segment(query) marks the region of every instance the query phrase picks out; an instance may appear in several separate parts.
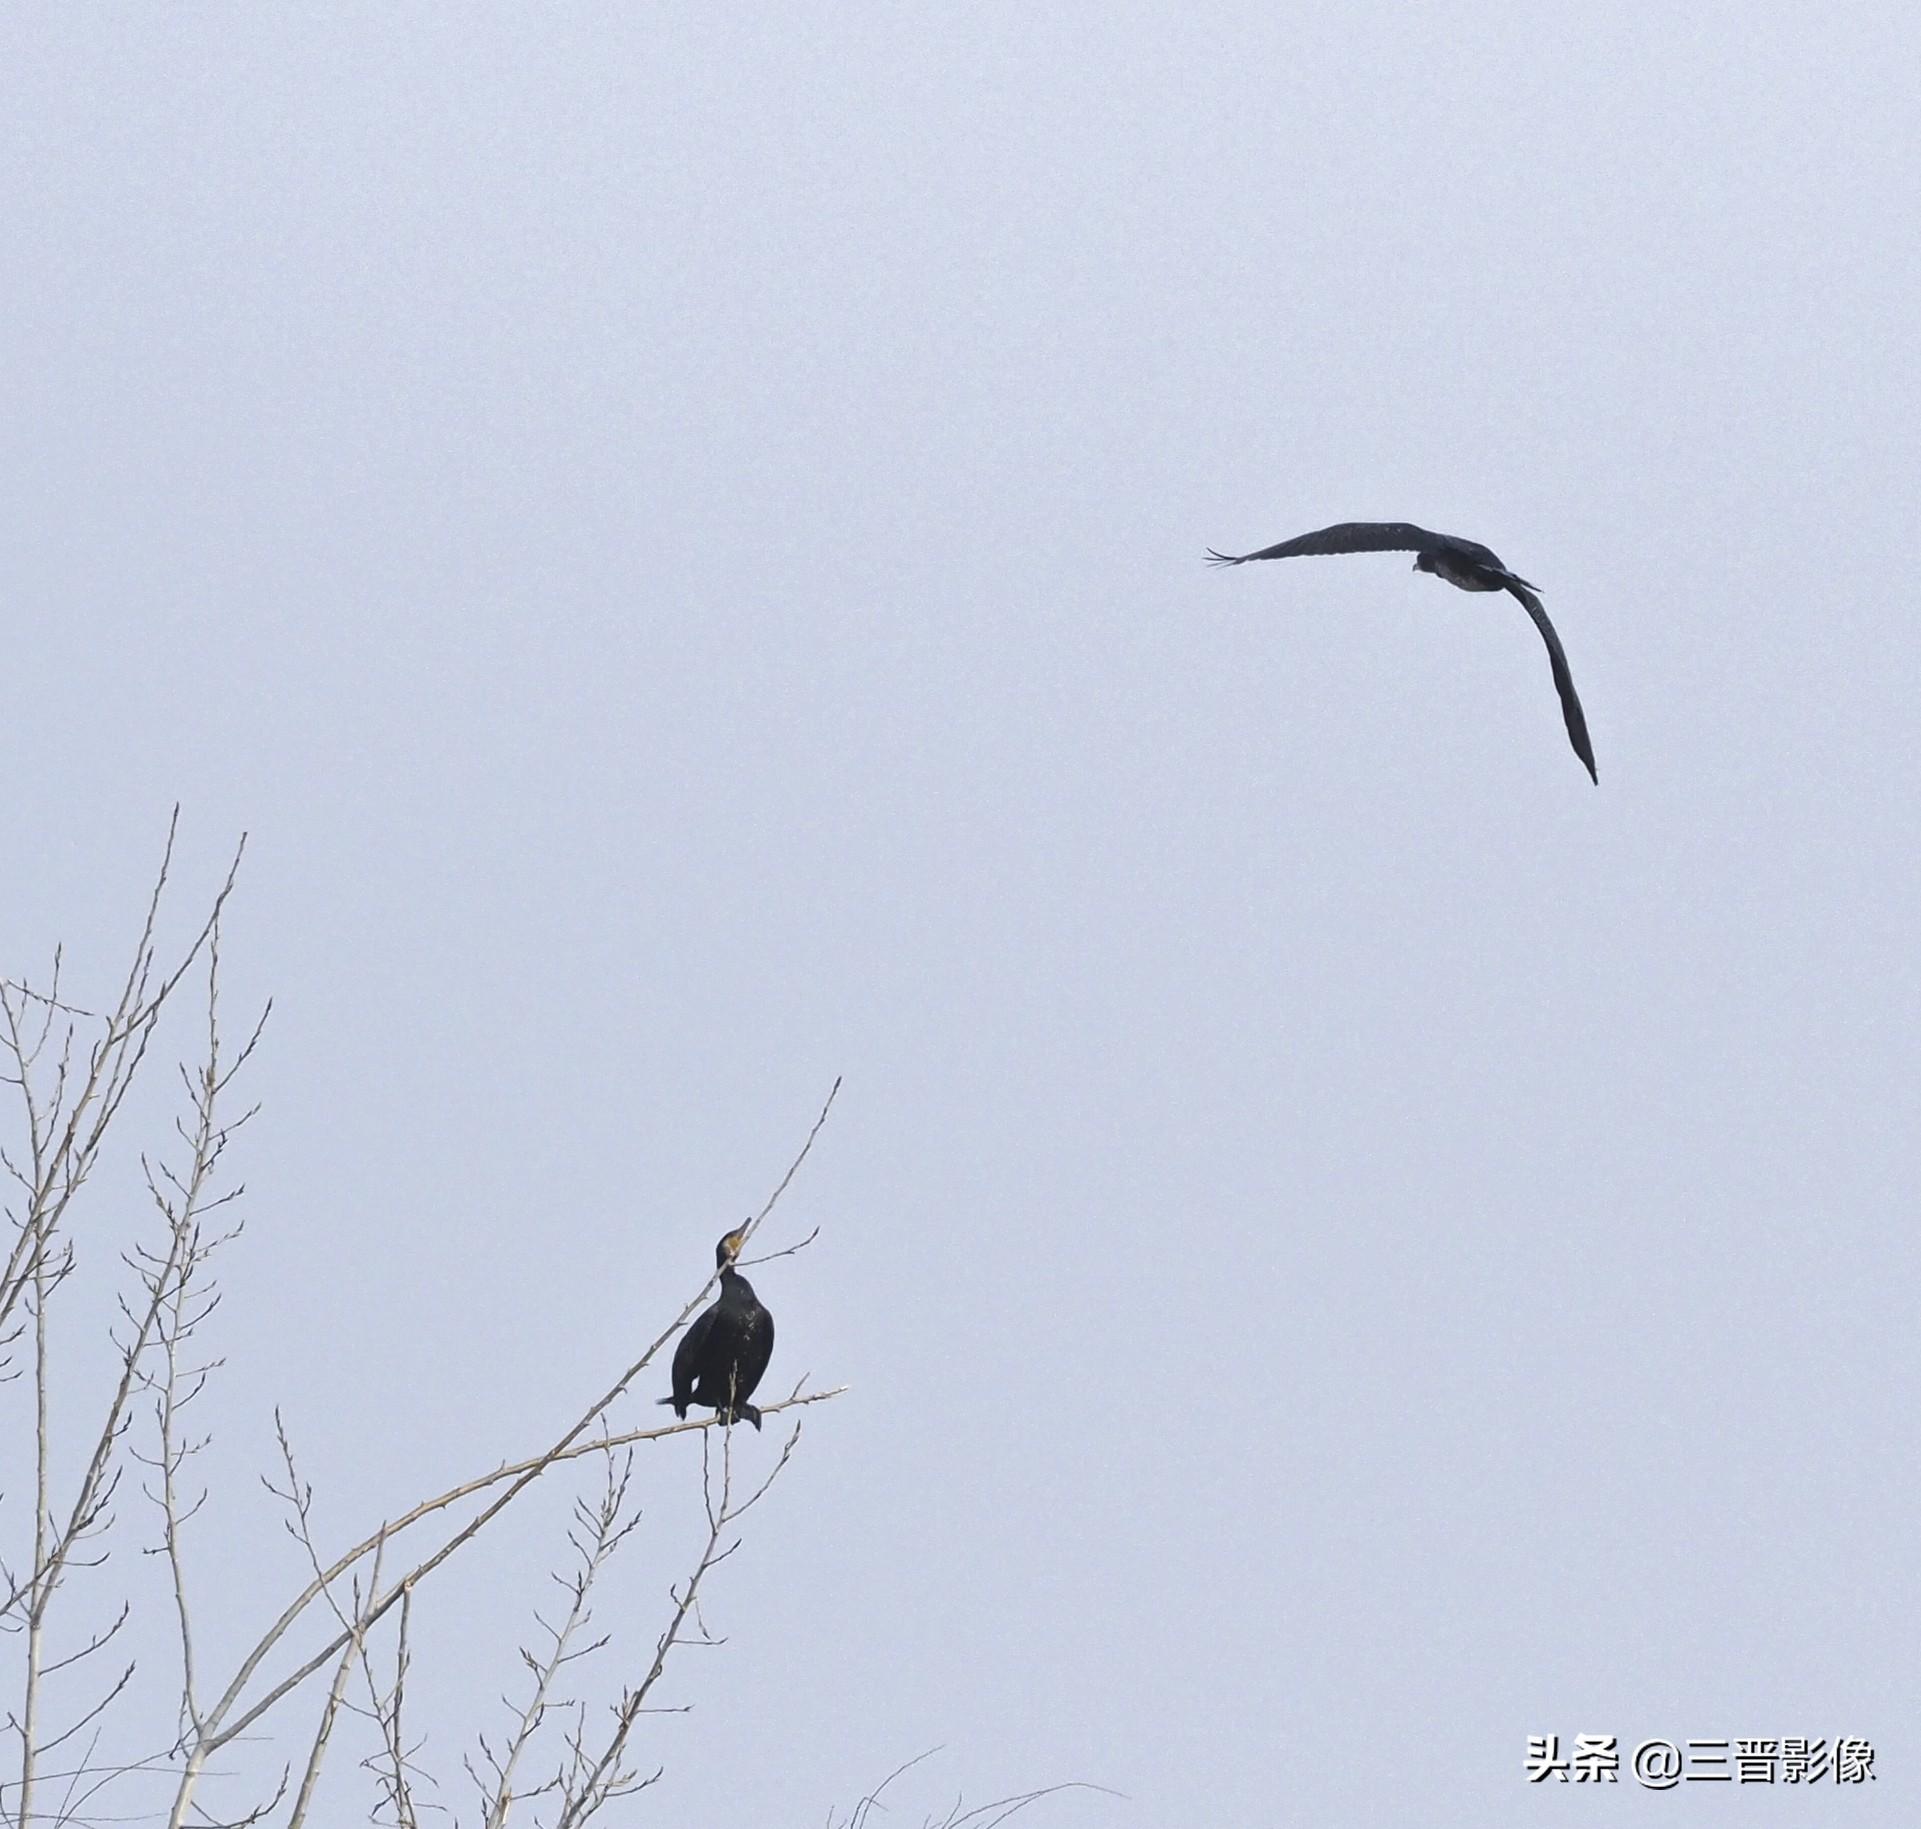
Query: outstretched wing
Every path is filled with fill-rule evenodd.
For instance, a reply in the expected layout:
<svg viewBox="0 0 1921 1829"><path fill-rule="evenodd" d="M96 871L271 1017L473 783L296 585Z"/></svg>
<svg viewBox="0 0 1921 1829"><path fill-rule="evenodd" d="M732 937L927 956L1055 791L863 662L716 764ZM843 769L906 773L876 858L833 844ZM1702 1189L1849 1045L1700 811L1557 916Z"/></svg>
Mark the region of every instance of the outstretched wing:
<svg viewBox="0 0 1921 1829"><path fill-rule="evenodd" d="M1598 786L1598 775L1583 712L1559 638L1538 596L1510 575L1504 586L1526 609L1545 642L1571 745Z"/></svg>
<svg viewBox="0 0 1921 1829"><path fill-rule="evenodd" d="M1252 561L1296 556L1325 555L1388 551L1420 551L1459 544L1449 536L1439 535L1409 523L1372 523L1353 522L1338 524L1238 557L1208 550L1208 561L1218 565L1236 565Z"/></svg>

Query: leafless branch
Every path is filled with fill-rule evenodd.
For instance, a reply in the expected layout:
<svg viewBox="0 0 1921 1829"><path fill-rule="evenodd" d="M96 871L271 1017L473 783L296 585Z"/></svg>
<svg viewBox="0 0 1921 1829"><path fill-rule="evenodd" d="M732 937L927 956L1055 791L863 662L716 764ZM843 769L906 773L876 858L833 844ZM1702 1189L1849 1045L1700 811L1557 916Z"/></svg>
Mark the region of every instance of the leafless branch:
<svg viewBox="0 0 1921 1829"><path fill-rule="evenodd" d="M565 1775L558 1773L525 1792L515 1792L515 1774L556 1705L554 1690L566 1669L607 1645L605 1635L583 1643L577 1642L590 1623L589 1595L603 1568L639 1523L640 1514L627 1503L634 1459L631 1448L621 1457L608 1450L602 1488L596 1504L577 1501L569 1541L576 1555L572 1573L552 1577L567 1596L566 1611L556 1625L538 1619L548 1643L539 1655L523 1647L520 1655L533 1679L532 1695L516 1714L513 1736L503 1757L496 1758L482 1739L480 1751L491 1775L484 1779L471 1760L467 1763L486 1809L486 1829L503 1829L514 1803L546 1794L562 1787Z"/></svg>
<svg viewBox="0 0 1921 1829"><path fill-rule="evenodd" d="M393 1683L384 1691L380 1688L363 1645L362 1665L370 1697L370 1709L381 1736L380 1756L363 1761L363 1769L373 1771L381 1788L380 1807L390 1811L397 1829L418 1829L418 1816L413 1793L414 1782L423 1775L413 1761L418 1746L408 1746L403 1720L406 1679L411 1661L412 1592L410 1588L402 1593L396 1634Z"/></svg>
<svg viewBox="0 0 1921 1829"><path fill-rule="evenodd" d="M244 1707L242 1701L256 1672L318 1597L378 1546L386 1546L411 1525L466 1496L501 1485L504 1489L382 1593L369 1592L358 1630L364 1635L407 1593L473 1539L551 1466L593 1447L579 1440L596 1420L604 1415L702 1304L719 1275L716 1268L676 1318L554 1444L534 1459L483 1475L446 1494L410 1509L324 1568L316 1565L314 1576L243 1658L223 1694L207 1709L184 1766L169 1829L182 1829L206 1758L247 1731L324 1665L339 1657L353 1640L354 1628L345 1626L297 1667ZM766 1219L800 1170L827 1120L841 1085L837 1079L800 1149L758 1214L742 1230L748 1234ZM636 1431L627 1439L640 1440L712 1424L678 1423L657 1429ZM819 1401L834 1393L818 1393L791 1402Z"/></svg>
<svg viewBox="0 0 1921 1829"><path fill-rule="evenodd" d="M738 1264L736 1268L749 1268L794 1255L810 1246L820 1235L821 1227L817 1224L806 1236L793 1245Z"/></svg>
<svg viewBox="0 0 1921 1829"><path fill-rule="evenodd" d="M1053 1795L1079 1790L1114 1798L1124 1795L1106 1787L1080 1781L1068 1781L966 1808L963 1800L957 1800L943 1816L924 1815L921 1829L992 1829L1026 1807ZM872 1813L887 1808L880 1800L895 1780L943 1749L936 1746L902 1763L856 1804L851 1813L837 1825L830 1811L827 1829L868 1829Z"/></svg>
<svg viewBox="0 0 1921 1829"><path fill-rule="evenodd" d="M697 1606L705 1577L739 1547L738 1537L722 1546L734 1523L763 1496L786 1467L798 1443L802 1425L797 1421L771 1470L747 1498L736 1503L733 1497L731 1424L720 1429L719 1473L714 1475L711 1434L703 1435L703 1497L709 1530L693 1570L682 1585L669 1593L673 1605L667 1624L658 1639L651 1664L640 1682L627 1690L614 1710L613 1726L598 1752L589 1759L578 1733L572 1742L573 1763L562 1785L562 1810L555 1829L578 1829L610 1801L646 1788L660 1776L658 1769L644 1780L625 1763L633 1729L661 1678L671 1651L682 1642L719 1643L706 1629ZM693 1639L684 1637L692 1620Z"/></svg>
<svg viewBox="0 0 1921 1829"><path fill-rule="evenodd" d="M942 1750L938 1745L912 1757L893 1770L870 1792L858 1801L844 1825L835 1826L830 1811L828 1829L866 1829L868 1818L875 1809L882 1808L880 1799L897 1778Z"/></svg>
<svg viewBox="0 0 1921 1829"><path fill-rule="evenodd" d="M272 1005L230 1037L222 1013L223 919L246 847L243 836L202 924L177 951L160 933L176 862L177 808L129 960L107 999L71 995L63 951L38 983L0 977L0 1115L10 1115L0 1165L0 1386L32 1397L19 1410L19 1524L0 1572L0 1633L20 1648L19 1677L0 1722L20 1743L19 1769L0 1782L0 1823L106 1821L109 1786L168 1777L172 1803L138 1819L210 1829L215 1817L200 1793L224 1775L217 1755L251 1736L278 1705L315 1677L320 1709L297 1772L284 1768L271 1798L226 1819L252 1825L287 1807L289 1829L314 1819L327 1758L347 1719L371 1723L380 1820L408 1829L435 1810L406 1732L415 1590L558 1464L597 1454L606 1462L598 1492L577 1504L559 1605L536 1617L538 1636L520 1650L528 1678L497 1754L481 1741L485 1829L504 1829L516 1807L547 1797L569 1827L655 1781L634 1766L634 1734L642 1714L673 1712L660 1701L663 1671L678 1646L719 1644L700 1612L708 1575L739 1548L739 1524L789 1463L801 1434L797 1422L764 1477L736 1485L729 1414L617 1429L613 1410L711 1295L717 1270L669 1324L538 1454L486 1471L393 1516L343 1554L323 1556L309 1487L276 1410L282 1474L272 1481L306 1561L299 1591L224 1677L211 1676L196 1613L189 1526L209 1497L196 1460L209 1443L193 1408L222 1362L201 1344L220 1304L216 1255L242 1232L228 1150L255 1110L237 1107L234 1084L259 1045ZM75 1406L56 1380L73 1360L76 1272L95 1263L77 1204L183 982L205 968L205 1041L179 1069L185 1098L169 1144L138 1159L149 1203L146 1226L119 1256L128 1280L109 1294L112 1359L77 1440L68 1433ZM149 1554L163 1560L178 1655L177 1737L171 1751L97 1761L103 1721L136 1672L105 1670L71 1722L63 1700L50 1726L49 1682L105 1653L131 1615L75 1628L63 1596L115 1546L116 1501L130 1460L159 1520ZM631 1490L638 1444L693 1431L701 1437L706 1536L648 1653L643 1642L605 1731L590 1746L588 1705L566 1693L608 1640L593 1629L595 1585L639 1521ZM777 1185L740 1231L750 1238L777 1207L812 1152L841 1088L837 1080ZM798 1383L766 1416L839 1396ZM820 1235L808 1236L749 1264L795 1255ZM392 1666L380 1628L392 1618Z"/></svg>
<svg viewBox="0 0 1921 1829"><path fill-rule="evenodd" d="M347 1643L343 1648L310 1750L288 1829L301 1829L327 1752L348 1679L361 1654L365 1633L371 1621L356 1586L353 1611L348 1626ZM367 1590L368 1599L378 1591L381 1555L377 1549L371 1568Z"/></svg>
<svg viewBox="0 0 1921 1829"><path fill-rule="evenodd" d="M163 1007L197 958L214 943L220 916L237 878L244 836L201 931L169 970L160 968L156 926L173 859L178 822L177 807L119 1000L105 1016L93 1016L58 995L62 955L56 950L51 988L43 994L9 981L0 985L0 1053L15 1069L2 1077L18 1094L25 1145L4 1158L6 1171L22 1194L10 1247L0 1271L0 1340L18 1337L10 1318L23 1313L30 1328L34 1394L34 1509L32 1549L27 1573L9 1582L0 1621L18 1615L27 1639L18 1730L21 1752L17 1818L33 1818L37 1760L47 1747L71 1736L77 1726L44 1743L42 1683L71 1658L48 1662L46 1635L51 1604L71 1574L104 1561L105 1551L83 1557L80 1547L107 1528L121 1471L116 1458L128 1423L127 1408L164 1299L151 1283L143 1312L124 1309L133 1331L121 1344L121 1367L70 1501L57 1516L51 1503L55 1448L50 1421L52 1321L49 1300L74 1268L74 1247L61 1231L145 1058ZM97 1035L80 1055L75 1046L82 1021L97 1026ZM124 1679L78 1726L94 1718L124 1688Z"/></svg>

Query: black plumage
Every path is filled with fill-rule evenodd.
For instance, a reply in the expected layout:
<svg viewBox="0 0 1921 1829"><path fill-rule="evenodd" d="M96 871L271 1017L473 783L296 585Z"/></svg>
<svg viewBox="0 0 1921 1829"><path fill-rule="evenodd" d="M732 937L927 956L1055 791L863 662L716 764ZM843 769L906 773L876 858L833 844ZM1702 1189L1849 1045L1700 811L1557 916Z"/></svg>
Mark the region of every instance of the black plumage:
<svg viewBox="0 0 1921 1829"><path fill-rule="evenodd" d="M1471 591L1506 590L1525 607L1545 643L1571 746L1598 785L1598 775L1585 719L1562 646L1533 585L1511 572L1491 550L1482 544L1403 523L1342 523L1245 555L1227 555L1208 550L1207 559L1216 565L1236 565L1252 561L1297 556L1386 551L1415 551L1415 569L1436 575L1459 588Z"/></svg>
<svg viewBox="0 0 1921 1829"><path fill-rule="evenodd" d="M694 1319L679 1344L672 1363L672 1396L660 1399L684 1419L690 1403L714 1407L723 1423L746 1419L759 1431L762 1413L749 1401L767 1368L774 1344L774 1322L747 1280L733 1266L745 1241L741 1231L725 1234L715 1249L721 1290L716 1301Z"/></svg>

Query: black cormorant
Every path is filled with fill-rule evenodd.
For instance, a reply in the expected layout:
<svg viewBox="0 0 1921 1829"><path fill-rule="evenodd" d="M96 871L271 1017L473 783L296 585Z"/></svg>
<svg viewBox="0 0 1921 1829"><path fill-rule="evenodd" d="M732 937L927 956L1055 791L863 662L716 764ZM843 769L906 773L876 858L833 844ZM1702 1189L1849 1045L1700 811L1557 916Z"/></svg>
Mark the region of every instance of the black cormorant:
<svg viewBox="0 0 1921 1829"><path fill-rule="evenodd" d="M1571 745L1598 786L1598 776L1585 720L1560 641L1532 585L1509 570L1489 548L1478 543L1403 523L1341 523L1243 556L1225 555L1208 550L1207 559L1217 565L1236 565L1255 560L1300 556L1385 551L1415 551L1414 569L1434 574L1467 591L1507 590L1525 607L1545 642Z"/></svg>
<svg viewBox="0 0 1921 1829"><path fill-rule="evenodd" d="M660 1400L684 1419L690 1403L715 1407L723 1423L744 1419L761 1429L761 1411L748 1402L767 1368L774 1342L774 1322L746 1279L733 1267L745 1240L738 1229L722 1236L715 1250L721 1291L715 1302L694 1319L679 1344L672 1365L673 1395Z"/></svg>

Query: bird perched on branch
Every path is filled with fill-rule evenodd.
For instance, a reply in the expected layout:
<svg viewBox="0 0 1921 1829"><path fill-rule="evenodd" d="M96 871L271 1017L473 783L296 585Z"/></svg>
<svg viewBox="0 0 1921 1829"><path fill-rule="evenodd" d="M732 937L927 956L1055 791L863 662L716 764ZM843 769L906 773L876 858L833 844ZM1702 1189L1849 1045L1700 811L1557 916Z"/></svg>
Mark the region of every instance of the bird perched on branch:
<svg viewBox="0 0 1921 1829"><path fill-rule="evenodd" d="M734 1265L744 1244L744 1233L737 1229L721 1237L715 1250L720 1276L720 1292L716 1301L694 1319L679 1344L672 1365L673 1395L658 1402L671 1405L683 1420L691 1403L714 1407L723 1423L744 1420L761 1429L761 1411L748 1401L767 1368L775 1340L772 1317Z"/></svg>
<svg viewBox="0 0 1921 1829"><path fill-rule="evenodd" d="M1532 585L1508 569L1490 549L1478 543L1405 523L1342 523L1244 555L1227 555L1208 550L1207 559L1215 565L1238 565L1252 561L1296 556L1388 551L1414 551L1414 569L1431 573L1466 591L1506 590L1526 608L1546 645L1568 735L1574 751L1598 785L1598 776L1584 716L1559 639Z"/></svg>

